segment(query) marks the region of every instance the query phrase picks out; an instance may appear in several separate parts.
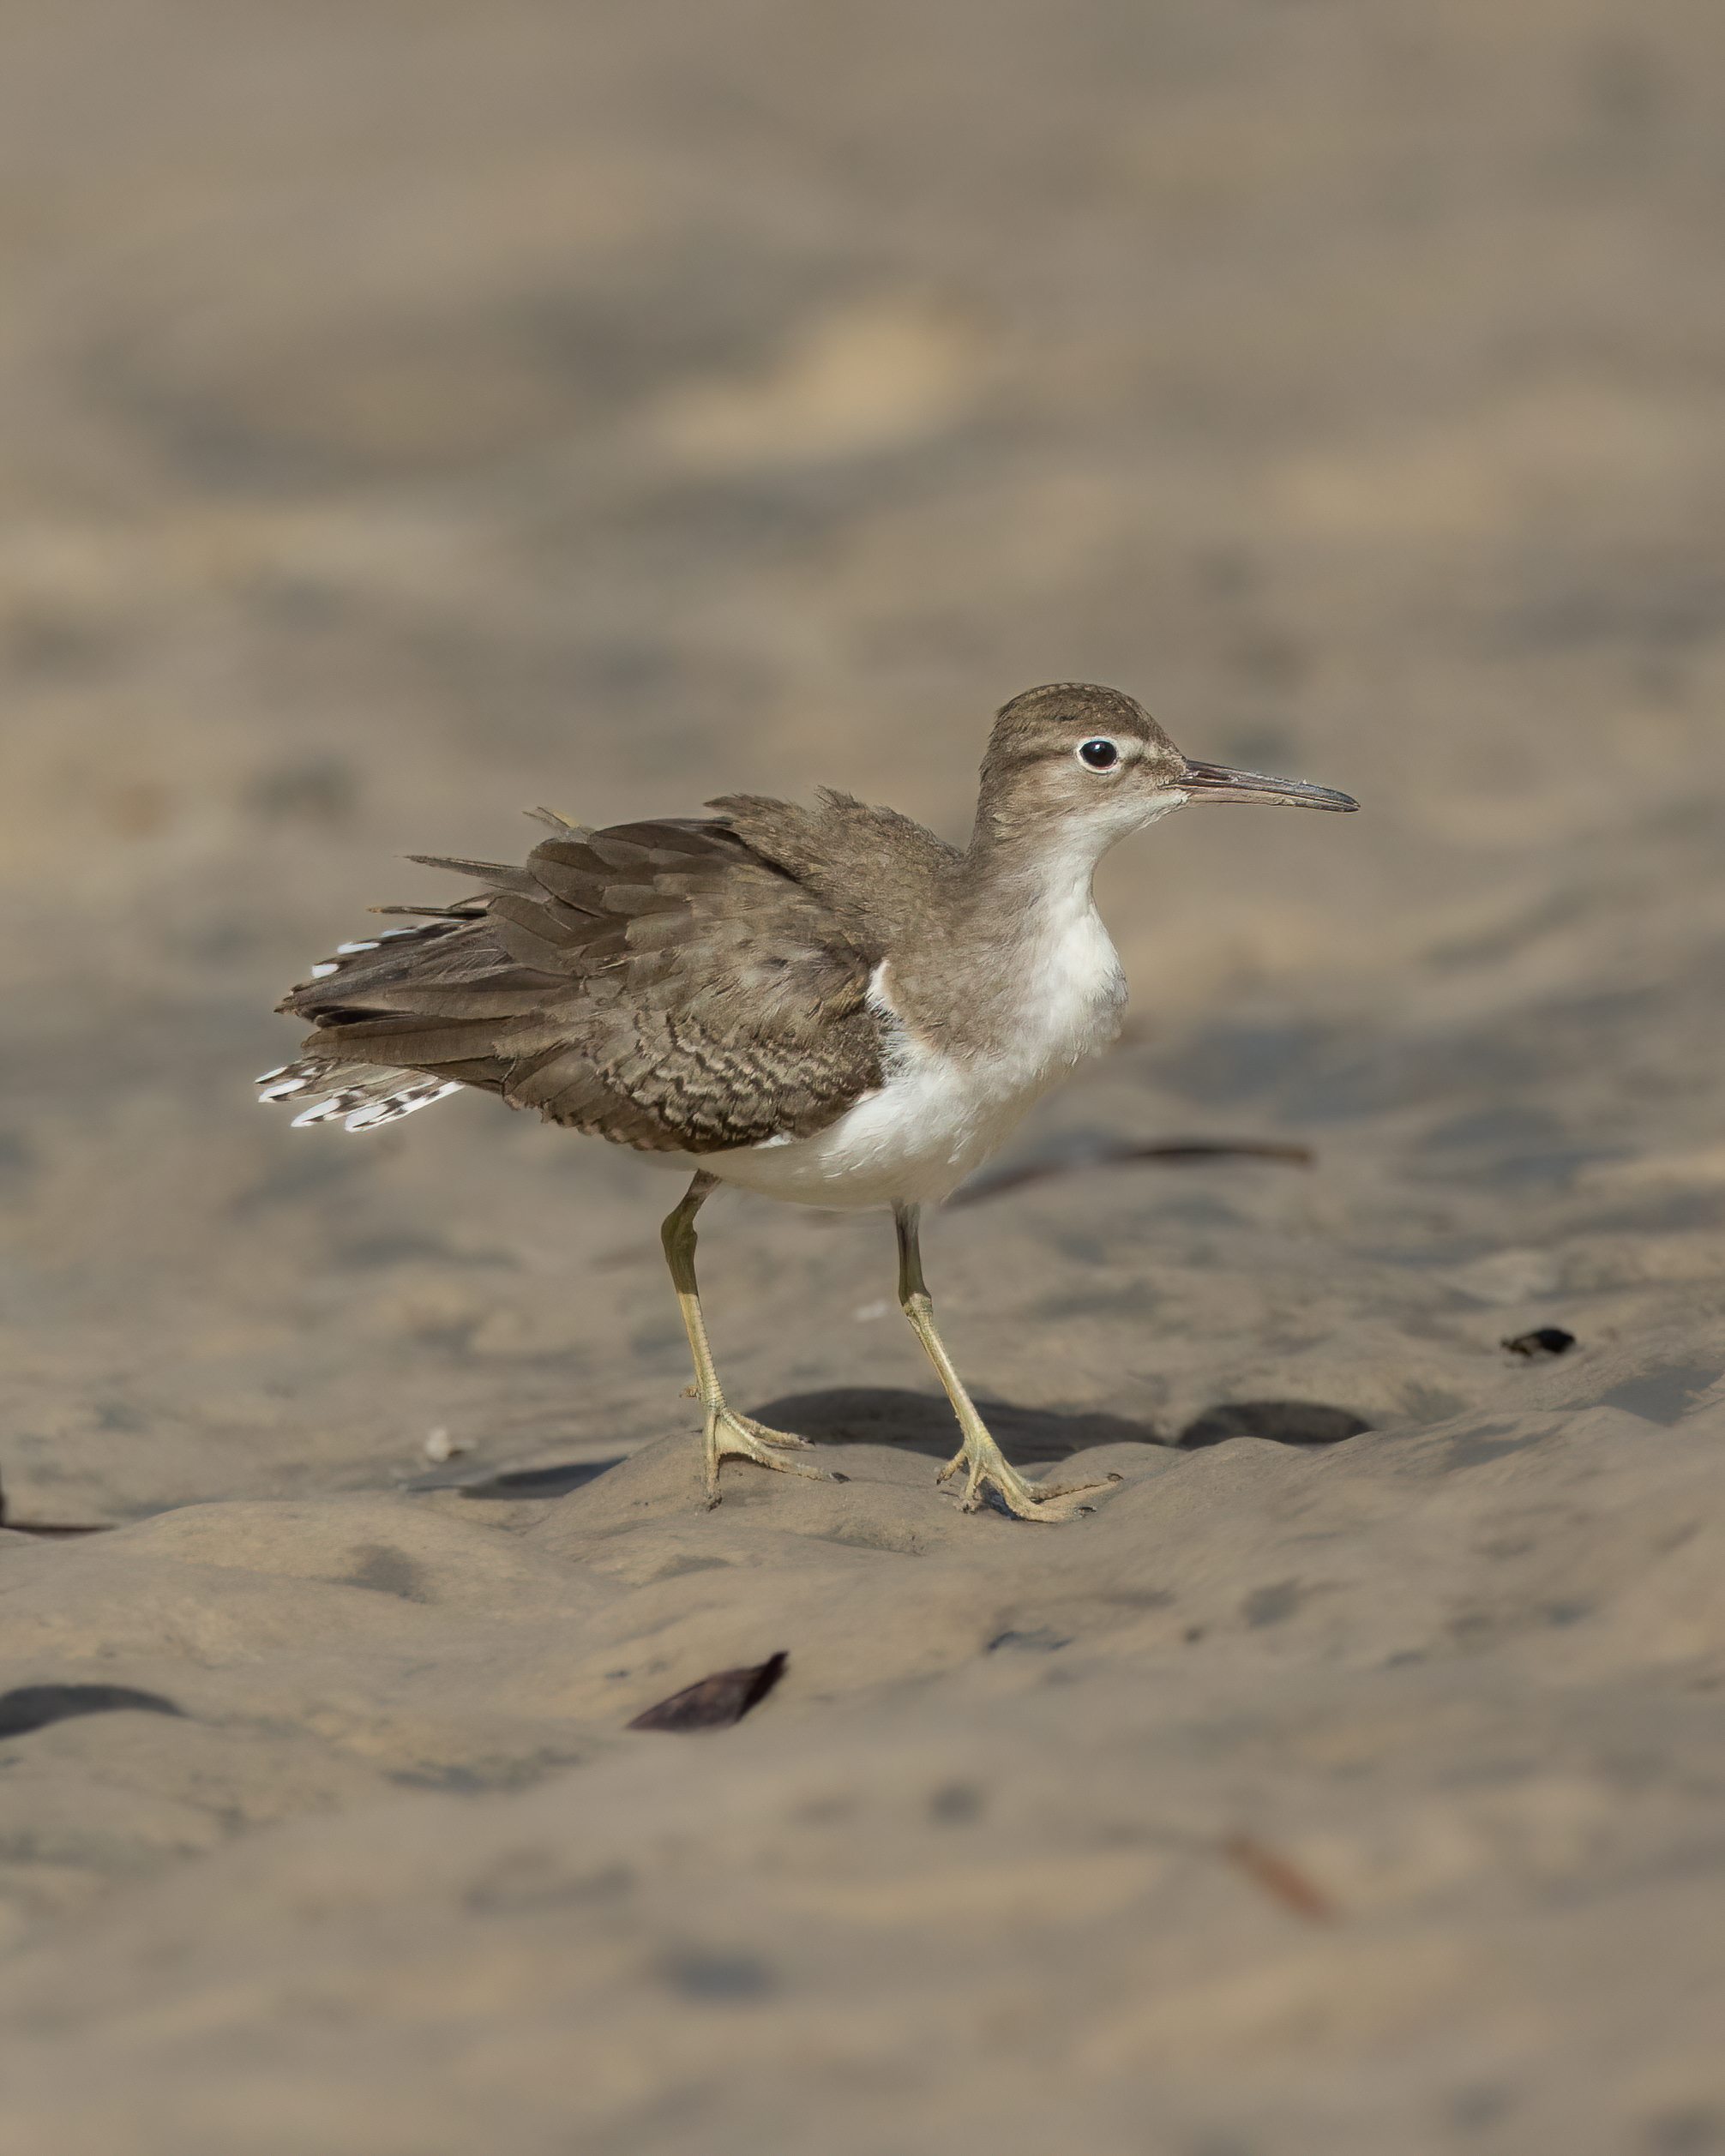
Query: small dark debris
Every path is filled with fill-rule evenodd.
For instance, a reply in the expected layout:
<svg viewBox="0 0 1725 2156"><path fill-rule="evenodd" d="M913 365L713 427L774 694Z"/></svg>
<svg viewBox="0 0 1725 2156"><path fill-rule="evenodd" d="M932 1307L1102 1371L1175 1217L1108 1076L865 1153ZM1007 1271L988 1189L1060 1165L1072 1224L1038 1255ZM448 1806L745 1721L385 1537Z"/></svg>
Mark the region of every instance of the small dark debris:
<svg viewBox="0 0 1725 2156"><path fill-rule="evenodd" d="M788 1666L788 1653L780 1650L760 1665L717 1672L643 1711L625 1726L631 1730L691 1731L732 1727L770 1693Z"/></svg>
<svg viewBox="0 0 1725 2156"><path fill-rule="evenodd" d="M1181 1432L1175 1443L1180 1449L1199 1449L1244 1436L1295 1446L1328 1445L1369 1432L1373 1425L1353 1412L1323 1403L1291 1400L1223 1403L1205 1410Z"/></svg>
<svg viewBox="0 0 1725 2156"><path fill-rule="evenodd" d="M984 1808L983 1793L968 1784L954 1782L943 1787L934 1793L929 1800L929 1813L932 1819L940 1823L951 1824L965 1823L977 1817Z"/></svg>
<svg viewBox="0 0 1725 2156"><path fill-rule="evenodd" d="M834 1471L830 1473L830 1480L835 1483L848 1484L851 1478L846 1474Z"/></svg>
<svg viewBox="0 0 1725 2156"><path fill-rule="evenodd" d="M1504 1349L1529 1360L1542 1354L1553 1356L1562 1354L1575 1344L1576 1336L1562 1328L1548 1326L1536 1329L1519 1336L1505 1339L1501 1343Z"/></svg>
<svg viewBox="0 0 1725 2156"><path fill-rule="evenodd" d="M180 1717L183 1711L164 1697L125 1687L105 1685L48 1685L19 1687L0 1696L0 1739L26 1734L63 1720L101 1713L132 1710Z"/></svg>
<svg viewBox="0 0 1725 2156"><path fill-rule="evenodd" d="M1046 1627L1028 1631L1005 1630L989 1641L986 1651L992 1653L1005 1649L1045 1653L1056 1651L1071 1643L1071 1636L1061 1635Z"/></svg>
<svg viewBox="0 0 1725 2156"><path fill-rule="evenodd" d="M1284 1907L1311 1922L1333 1922L1337 1913L1331 1898L1288 1859L1246 1833L1235 1833L1221 1844L1221 1853Z"/></svg>

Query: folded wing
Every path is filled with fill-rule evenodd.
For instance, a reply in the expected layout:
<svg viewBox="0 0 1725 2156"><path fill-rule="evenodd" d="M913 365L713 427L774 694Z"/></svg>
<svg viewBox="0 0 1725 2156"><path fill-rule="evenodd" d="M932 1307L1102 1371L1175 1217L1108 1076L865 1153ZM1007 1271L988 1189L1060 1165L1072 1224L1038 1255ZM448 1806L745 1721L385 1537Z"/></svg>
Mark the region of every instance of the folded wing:
<svg viewBox="0 0 1725 2156"><path fill-rule="evenodd" d="M707 1152L816 1132L881 1080L879 1027L866 995L877 952L856 919L843 921L795 872L765 857L724 821L663 820L591 831L559 825L521 866L413 856L478 880L485 889L413 926L343 946L278 1007L312 1021L301 1062L272 1076L267 1096L310 1102L302 1121L342 1114L351 1127L369 1127L464 1084L498 1093L510 1104L643 1150Z"/></svg>

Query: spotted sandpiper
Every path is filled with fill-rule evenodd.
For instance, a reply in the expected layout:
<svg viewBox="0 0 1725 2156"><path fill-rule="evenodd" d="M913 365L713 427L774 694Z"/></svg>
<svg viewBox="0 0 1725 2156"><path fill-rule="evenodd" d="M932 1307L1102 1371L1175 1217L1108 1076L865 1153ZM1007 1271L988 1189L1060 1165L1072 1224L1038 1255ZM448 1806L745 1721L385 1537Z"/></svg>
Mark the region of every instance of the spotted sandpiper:
<svg viewBox="0 0 1725 2156"><path fill-rule="evenodd" d="M413 855L421 865L458 872L484 888L448 907L384 907L420 922L343 944L278 1006L314 1023L300 1060L260 1079L264 1101L303 1103L294 1126L340 1120L351 1132L377 1128L468 1086L646 1153L687 1156L696 1173L661 1236L695 1363L709 1504L727 1455L816 1479L800 1437L770 1429L726 1406L703 1324L694 1269L696 1213L720 1182L826 1209L891 1208L897 1225L900 1302L955 1408L963 1443L938 1480L965 1470L965 1510L977 1510L990 1487L1014 1515L1043 1522L1071 1516L1084 1489L1032 1485L1006 1461L965 1390L935 1328L917 1243L920 1206L943 1198L999 1145L1037 1099L1120 1030L1126 983L1091 895L1093 869L1115 843L1190 802L1261 803L1349 812L1358 805L1342 792L1187 759L1136 700L1104 686L1065 683L1031 688L999 712L983 764L973 839L961 852L899 814L823 789L814 808L753 795L718 798L709 818L650 820L592 831L538 809L553 832L519 866Z"/></svg>

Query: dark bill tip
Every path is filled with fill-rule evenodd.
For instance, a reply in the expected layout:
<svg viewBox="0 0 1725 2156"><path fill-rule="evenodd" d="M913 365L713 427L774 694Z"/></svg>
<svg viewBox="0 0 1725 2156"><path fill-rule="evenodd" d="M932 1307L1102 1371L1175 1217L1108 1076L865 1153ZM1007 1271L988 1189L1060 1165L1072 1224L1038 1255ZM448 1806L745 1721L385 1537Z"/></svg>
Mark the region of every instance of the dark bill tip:
<svg viewBox="0 0 1725 2156"><path fill-rule="evenodd" d="M1357 811L1360 803L1343 792L1306 782L1255 774L1194 760L1187 760L1186 778L1181 783L1193 802L1223 802L1302 807L1337 813Z"/></svg>

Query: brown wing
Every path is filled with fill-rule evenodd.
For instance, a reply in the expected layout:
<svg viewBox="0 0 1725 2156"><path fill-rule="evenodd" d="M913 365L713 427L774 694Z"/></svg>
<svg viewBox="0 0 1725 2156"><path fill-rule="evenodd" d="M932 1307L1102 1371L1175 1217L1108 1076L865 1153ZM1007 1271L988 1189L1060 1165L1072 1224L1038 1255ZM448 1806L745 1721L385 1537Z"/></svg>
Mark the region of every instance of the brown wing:
<svg viewBox="0 0 1725 2156"><path fill-rule="evenodd" d="M643 1150L706 1152L820 1131L881 1079L879 1027L865 1000L876 952L796 876L764 858L721 822L664 820L589 832L570 826L534 849L524 867L413 856L482 880L490 889L420 926L346 947L278 1006L314 1022L304 1050L321 1062L415 1072L498 1092L511 1104Z"/></svg>

